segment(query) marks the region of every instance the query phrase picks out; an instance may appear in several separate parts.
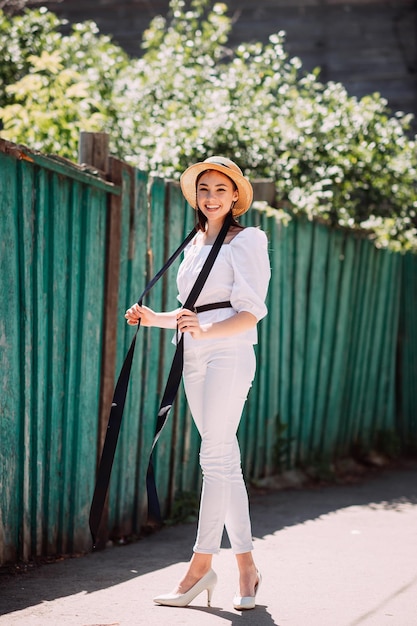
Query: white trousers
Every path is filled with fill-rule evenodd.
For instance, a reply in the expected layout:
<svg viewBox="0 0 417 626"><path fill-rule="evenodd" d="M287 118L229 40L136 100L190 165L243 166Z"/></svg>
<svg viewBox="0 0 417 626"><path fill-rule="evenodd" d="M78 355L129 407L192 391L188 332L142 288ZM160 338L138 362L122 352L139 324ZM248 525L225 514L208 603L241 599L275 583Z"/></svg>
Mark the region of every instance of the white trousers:
<svg viewBox="0 0 417 626"><path fill-rule="evenodd" d="M224 526L227 530L233 553L238 554L248 552L253 549L247 490L243 479L239 445L236 435L245 401L255 373L256 365L254 349L250 343L240 341L236 336L222 340L206 340L194 341L190 338L185 342L184 361L184 387L192 415L201 437L200 460L203 476L203 480L197 537L194 547L194 552L214 554L219 552Z"/></svg>

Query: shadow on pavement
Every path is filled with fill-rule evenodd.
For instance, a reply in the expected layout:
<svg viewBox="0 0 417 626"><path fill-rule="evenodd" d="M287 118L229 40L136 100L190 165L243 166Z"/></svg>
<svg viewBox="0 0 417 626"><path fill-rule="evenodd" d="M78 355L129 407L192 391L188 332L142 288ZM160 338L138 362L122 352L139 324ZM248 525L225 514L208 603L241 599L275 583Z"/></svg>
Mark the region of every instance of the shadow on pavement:
<svg viewBox="0 0 417 626"><path fill-rule="evenodd" d="M180 562L189 561L195 533L195 523L164 528L157 533L127 546L109 548L103 551L44 565L0 580L0 616L70 595L90 593L117 585ZM251 509L254 538L261 538L275 533L286 527L301 524L332 512L352 506L385 507L398 510L410 503L417 504L417 466L404 469L384 470L372 475L367 475L363 481L353 484L251 494ZM213 607L209 610L237 625L248 616L238 613L231 613ZM275 624L265 606L260 605L256 623L265 626ZM189 607L189 610L205 611L203 608Z"/></svg>
<svg viewBox="0 0 417 626"><path fill-rule="evenodd" d="M253 495L251 499L252 522L254 537L260 538L284 528L316 519L324 515L352 506L365 506L400 510L406 503L417 504L417 463L408 468L400 469L379 470L365 475L362 479L350 484L313 487L306 489L294 489Z"/></svg>
<svg viewBox="0 0 417 626"><path fill-rule="evenodd" d="M227 620L227 624L231 626L242 626L242 621L246 620L252 626L256 622L256 626L279 626L273 619L268 611L266 606L261 604L256 604L256 619L252 611L232 612L213 606L209 608L192 606L187 607L187 611L200 612L206 613L211 616ZM161 611L169 610L169 607L164 607L160 606ZM198 623L198 615L196 615L196 623Z"/></svg>

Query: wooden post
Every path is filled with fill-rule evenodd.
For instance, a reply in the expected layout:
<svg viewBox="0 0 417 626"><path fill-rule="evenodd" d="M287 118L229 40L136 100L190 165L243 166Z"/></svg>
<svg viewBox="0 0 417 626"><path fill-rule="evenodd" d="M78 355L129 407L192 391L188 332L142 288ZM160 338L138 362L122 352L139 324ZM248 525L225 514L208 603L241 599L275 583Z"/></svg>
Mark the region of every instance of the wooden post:
<svg viewBox="0 0 417 626"><path fill-rule="evenodd" d="M252 185L254 192L254 201L267 201L268 205L274 207L275 205L275 197L276 193L274 181L269 179L256 179L252 181Z"/></svg>
<svg viewBox="0 0 417 626"><path fill-rule="evenodd" d="M117 196L112 194L109 199L107 222L106 265L104 312L104 318L101 377L100 402L98 424L97 465L100 460L106 434L112 399L114 390L117 346L117 337L116 333L118 310L118 297L120 266L121 229L122 211L122 196ZM96 540L96 550L105 548L109 535L108 521L109 517L109 492L106 499L99 529ZM124 164L117 159L109 158L109 164L108 177L114 184L122 186L122 173Z"/></svg>
<svg viewBox="0 0 417 626"><path fill-rule="evenodd" d="M92 166L103 173L107 173L108 169L109 149L109 136L107 133L99 132L96 133L83 131L80 133L78 163Z"/></svg>

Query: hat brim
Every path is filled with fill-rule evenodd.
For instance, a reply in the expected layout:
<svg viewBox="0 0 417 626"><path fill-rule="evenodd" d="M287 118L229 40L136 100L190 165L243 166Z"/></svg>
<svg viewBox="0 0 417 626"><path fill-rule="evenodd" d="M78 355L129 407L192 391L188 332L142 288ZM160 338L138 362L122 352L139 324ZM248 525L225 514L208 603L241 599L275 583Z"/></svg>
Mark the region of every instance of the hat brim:
<svg viewBox="0 0 417 626"><path fill-rule="evenodd" d="M239 196L233 208L233 216L238 216L244 214L251 206L253 199L253 189L251 184L248 179L238 172L226 166L220 164L207 162L199 162L186 169L180 178L180 182L182 193L189 204L196 210L196 180L200 173L209 170L213 170L218 171L224 174L234 181L238 190Z"/></svg>

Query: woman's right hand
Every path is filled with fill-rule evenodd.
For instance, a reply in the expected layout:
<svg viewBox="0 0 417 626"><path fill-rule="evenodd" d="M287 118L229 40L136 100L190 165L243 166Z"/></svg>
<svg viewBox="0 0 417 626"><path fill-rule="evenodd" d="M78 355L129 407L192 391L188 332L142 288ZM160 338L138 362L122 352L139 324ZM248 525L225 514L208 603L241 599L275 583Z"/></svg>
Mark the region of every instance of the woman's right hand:
<svg viewBox="0 0 417 626"><path fill-rule="evenodd" d="M137 325L140 319L141 325L146 326L152 326L155 316L155 312L151 309L145 306L135 303L126 311L125 316L129 325Z"/></svg>

